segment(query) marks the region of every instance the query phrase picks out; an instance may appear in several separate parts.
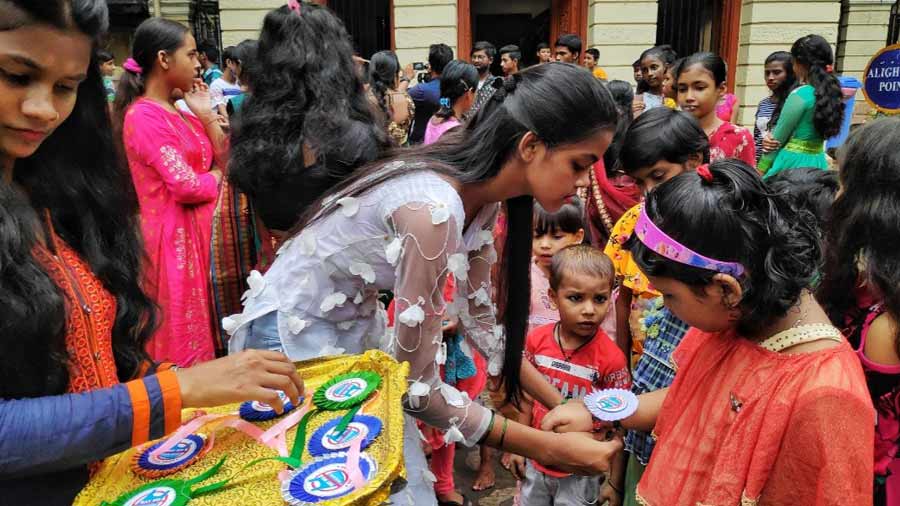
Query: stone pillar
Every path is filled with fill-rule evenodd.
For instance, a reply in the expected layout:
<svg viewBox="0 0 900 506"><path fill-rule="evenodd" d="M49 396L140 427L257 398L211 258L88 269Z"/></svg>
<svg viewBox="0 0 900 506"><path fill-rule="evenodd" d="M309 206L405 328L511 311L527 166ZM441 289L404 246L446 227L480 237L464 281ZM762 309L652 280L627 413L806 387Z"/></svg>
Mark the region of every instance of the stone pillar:
<svg viewBox="0 0 900 506"><path fill-rule="evenodd" d="M268 12L285 4L283 0L219 0L221 29L223 47L234 45L245 39L257 39L265 16Z"/></svg>
<svg viewBox="0 0 900 506"><path fill-rule="evenodd" d="M863 73L871 57L879 50L885 46L889 21L890 12L893 1L881 0L843 0L841 22L837 51L836 71L843 75L852 76L862 81Z"/></svg>
<svg viewBox="0 0 900 506"><path fill-rule="evenodd" d="M644 50L655 45L656 37L658 5L656 0L590 0L588 14L588 24L587 47L596 47L600 52L599 65L606 70L610 79L618 79L633 83L632 64Z"/></svg>
<svg viewBox="0 0 900 506"><path fill-rule="evenodd" d="M769 92L765 84L763 72L765 59L770 53L780 50L789 51L794 41L802 36L813 33L823 36L835 46L838 39L838 27L840 15L840 1L834 0L744 0L742 7L735 92L740 102L740 110L737 116L736 123L752 127L757 105Z"/></svg>
<svg viewBox="0 0 900 506"><path fill-rule="evenodd" d="M413 62L427 62L429 45L436 43L445 43L453 49L455 58L459 58L457 44L457 0L394 0L393 4L394 38L396 51L401 67ZM464 55L467 60L469 55Z"/></svg>
<svg viewBox="0 0 900 506"><path fill-rule="evenodd" d="M167 19L169 19L189 26L190 1L182 0L160 0L159 4L161 9L161 16Z"/></svg>

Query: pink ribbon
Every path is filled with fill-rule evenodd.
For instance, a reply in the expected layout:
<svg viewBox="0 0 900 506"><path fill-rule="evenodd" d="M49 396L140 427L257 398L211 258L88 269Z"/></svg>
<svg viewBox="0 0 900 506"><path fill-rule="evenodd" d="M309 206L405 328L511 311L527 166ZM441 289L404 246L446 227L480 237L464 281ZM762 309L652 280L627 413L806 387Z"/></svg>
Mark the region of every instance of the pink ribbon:
<svg viewBox="0 0 900 506"><path fill-rule="evenodd" d="M123 64L123 68L126 70L136 74L142 74L143 70L142 68L132 57L128 57Z"/></svg>
<svg viewBox="0 0 900 506"><path fill-rule="evenodd" d="M362 437L358 437L352 442L347 455L346 467L349 479L353 485L355 490L358 491L365 485L366 481L362 474L359 464L361 448L364 438Z"/></svg>

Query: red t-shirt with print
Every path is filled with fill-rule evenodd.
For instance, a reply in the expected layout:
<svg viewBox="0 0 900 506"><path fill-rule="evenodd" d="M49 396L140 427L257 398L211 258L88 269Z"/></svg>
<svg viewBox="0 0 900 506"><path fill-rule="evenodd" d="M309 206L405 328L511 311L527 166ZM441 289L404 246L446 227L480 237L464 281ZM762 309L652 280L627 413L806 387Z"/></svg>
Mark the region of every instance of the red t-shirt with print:
<svg viewBox="0 0 900 506"><path fill-rule="evenodd" d="M525 356L566 399L580 399L594 389L618 388L630 390L631 382L624 354L601 328L591 341L576 351L566 350L565 357L554 335L555 324L547 324L533 330L527 337L525 349ZM542 419L549 410L536 400L533 406L531 427L540 429ZM536 462L532 462L535 468L549 476L564 477L569 475L548 469Z"/></svg>

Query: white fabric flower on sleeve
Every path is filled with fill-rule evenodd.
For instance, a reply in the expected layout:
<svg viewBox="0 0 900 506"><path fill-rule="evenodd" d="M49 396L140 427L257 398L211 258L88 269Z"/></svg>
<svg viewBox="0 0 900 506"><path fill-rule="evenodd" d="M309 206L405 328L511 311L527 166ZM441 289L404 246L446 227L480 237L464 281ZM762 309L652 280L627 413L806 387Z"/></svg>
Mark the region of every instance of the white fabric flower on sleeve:
<svg viewBox="0 0 900 506"><path fill-rule="evenodd" d="M229 316L222 318L222 326L226 333L230 336L234 333L243 322L243 318L242 314L237 314Z"/></svg>
<svg viewBox="0 0 900 506"><path fill-rule="evenodd" d="M486 245L494 245L494 238L493 234L491 230L481 230L478 234L478 238L479 240L477 248L480 248Z"/></svg>
<svg viewBox="0 0 900 506"><path fill-rule="evenodd" d="M367 284L371 284L375 282L376 276L374 270L371 265L361 262L352 261L349 265L349 269L350 273L356 276L360 276Z"/></svg>
<svg viewBox="0 0 900 506"><path fill-rule="evenodd" d="M347 298L345 294L338 292L329 295L325 297L321 303L320 307L321 313L326 313L330 311L336 307L342 306L346 302Z"/></svg>
<svg viewBox="0 0 900 506"><path fill-rule="evenodd" d="M429 483L435 483L437 482L437 478L429 469L425 468L421 470L424 481L428 482ZM408 503L412 505L412 502ZM409 490L409 488L406 489Z"/></svg>
<svg viewBox="0 0 900 506"><path fill-rule="evenodd" d="M245 291L241 298L242 301L248 298L254 298L259 296L265 288L266 284L265 278L257 270L253 270L247 278L247 282L249 289Z"/></svg>
<svg viewBox="0 0 900 506"><path fill-rule="evenodd" d="M486 261L490 264L495 264L498 260L498 255L496 249L492 246L485 251L483 256Z"/></svg>
<svg viewBox="0 0 900 506"><path fill-rule="evenodd" d="M288 329L292 334L296 335L303 331L308 325L308 321L302 319L296 316L292 316L288 318L287 323Z"/></svg>
<svg viewBox="0 0 900 506"><path fill-rule="evenodd" d="M393 266L396 266L400 256L402 253L402 247L403 243L401 238L397 237L386 246L385 251L386 260Z"/></svg>
<svg viewBox="0 0 900 506"><path fill-rule="evenodd" d="M444 223L448 221L450 217L450 209L444 203L440 203L431 207L430 212L433 225L438 225Z"/></svg>
<svg viewBox="0 0 900 506"><path fill-rule="evenodd" d="M447 268L459 281L466 281L468 278L469 263L465 254L457 253L456 254L450 255L447 261Z"/></svg>
<svg viewBox="0 0 900 506"><path fill-rule="evenodd" d="M337 324L338 329L345 331L346 331L352 328L355 324L355 320L348 320L350 321L341 322Z"/></svg>
<svg viewBox="0 0 900 506"><path fill-rule="evenodd" d="M353 303L357 305L361 304L364 300L364 296L363 296L362 292L357 292L357 293L353 300Z"/></svg>
<svg viewBox="0 0 900 506"><path fill-rule="evenodd" d="M456 424L452 424L445 433L444 438L445 443L448 445L455 443L464 441L464 437L459 429Z"/></svg>
<svg viewBox="0 0 900 506"><path fill-rule="evenodd" d="M359 202L357 198L351 197L345 197L340 199L336 202L341 208L341 212L344 216L348 218L352 217L358 213L359 207Z"/></svg>
<svg viewBox="0 0 900 506"><path fill-rule="evenodd" d="M424 321L425 317L425 313L421 306L417 305L411 305L398 316L398 321L403 324L409 327L415 327Z"/></svg>
<svg viewBox="0 0 900 506"><path fill-rule="evenodd" d="M317 240L314 232L306 231L301 233L298 239L300 243L300 253L305 256L311 256L315 254L317 247Z"/></svg>
<svg viewBox="0 0 900 506"><path fill-rule="evenodd" d="M441 384L440 388L440 392L448 404L454 407L460 408L464 407L468 398L458 390L450 385L446 384Z"/></svg>
<svg viewBox="0 0 900 506"><path fill-rule="evenodd" d="M477 290L471 295L469 295L469 298L474 300L475 306L488 306L491 304L491 300L490 296L485 288L482 287Z"/></svg>
<svg viewBox="0 0 900 506"><path fill-rule="evenodd" d="M415 381L410 386L407 393L410 406L414 409L419 409L421 403L421 399L427 397L430 393L430 387L425 383L419 381Z"/></svg>
<svg viewBox="0 0 900 506"><path fill-rule="evenodd" d="M435 358L435 362L439 365L443 365L446 363L447 355L447 346L445 342L441 342L438 347Z"/></svg>

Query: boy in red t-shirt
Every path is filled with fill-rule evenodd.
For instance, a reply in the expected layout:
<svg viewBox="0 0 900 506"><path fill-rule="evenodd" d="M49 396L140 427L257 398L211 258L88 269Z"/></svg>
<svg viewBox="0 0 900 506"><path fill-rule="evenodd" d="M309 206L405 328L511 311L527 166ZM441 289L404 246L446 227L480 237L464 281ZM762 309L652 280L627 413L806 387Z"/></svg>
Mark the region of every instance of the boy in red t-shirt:
<svg viewBox="0 0 900 506"><path fill-rule="evenodd" d="M554 255L551 266L549 297L559 310L560 322L535 328L527 337L524 354L567 399L580 399L594 389L616 388L629 389L631 383L624 354L600 327L609 309L615 274L611 261L602 251L586 245L566 247ZM522 505L591 504L611 499L614 504L620 504L624 473L624 463L617 457L613 463L610 475L601 493L598 478L561 473L516 456L513 460L514 474L525 475L522 490ZM542 420L548 409L535 401L531 413L524 413L519 421L540 429Z"/></svg>

